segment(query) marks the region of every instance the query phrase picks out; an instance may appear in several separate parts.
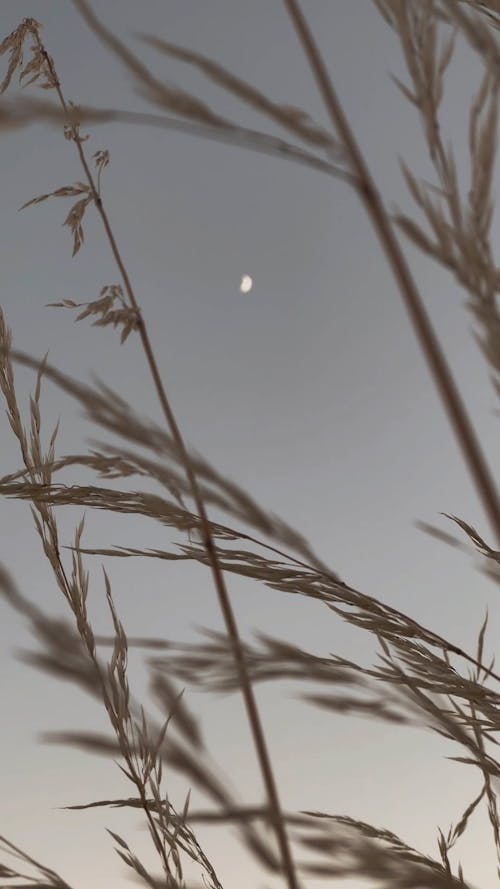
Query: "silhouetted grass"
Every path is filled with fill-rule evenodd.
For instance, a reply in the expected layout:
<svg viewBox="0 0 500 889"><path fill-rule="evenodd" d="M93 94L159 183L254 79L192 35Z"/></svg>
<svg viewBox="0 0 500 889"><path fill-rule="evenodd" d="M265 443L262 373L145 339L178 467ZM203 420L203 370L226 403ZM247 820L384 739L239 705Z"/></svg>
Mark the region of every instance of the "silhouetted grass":
<svg viewBox="0 0 500 889"><path fill-rule="evenodd" d="M120 329L120 343L134 336L143 350L165 425L145 421L120 395L103 384L91 386L12 348L11 334L0 309L0 386L23 465L0 478L1 494L31 502L34 524L57 586L68 604L72 622L54 622L22 595L6 568L0 570L0 588L6 600L31 623L44 649L28 658L37 668L72 680L105 705L111 734L55 732L46 739L117 757L135 795L69 807L125 806L141 810L160 861L161 876L150 875L123 837L110 831L118 854L147 886L187 889L183 862L195 862L209 887L221 889L216 863L209 860L196 835L196 824L232 825L264 871L280 875L289 889L307 885L307 876L369 878L382 888L470 886L450 856L478 806L485 804L500 865L500 824L494 781L500 777L500 763L494 756L500 724L499 676L484 659L485 619L473 655L372 596L353 589L320 561L302 535L255 502L251 496L188 448L173 412L150 341L146 318L133 287L103 198L101 178L111 158L106 150L88 157L80 123L122 119L180 128L304 163L348 183L355 190L377 234L493 532L500 544L500 507L496 487L396 235L398 229L426 254L450 270L469 295L469 306L479 327L477 338L500 393L500 322L497 303L500 281L491 242L500 62L500 4L445 0L374 0L400 42L409 82L396 84L416 109L436 176L436 183L421 182L403 161L402 170L411 196L427 221L426 231L405 212L389 213L372 177L300 5L294 0L283 0L325 104L333 131L320 127L302 108L279 104L209 58L146 33L141 38L158 51L192 66L288 133L293 142L235 125L190 93L164 84L102 23L85 0L73 0L85 20L106 47L118 57L156 110L155 116L77 107L68 102L35 20L27 18L0 46L9 57L2 93L16 75L22 83L35 83L54 94L56 103L21 100L0 107L0 126L20 126L40 117L61 125L80 165L79 180L32 199L25 207L53 198L76 198L65 220L73 238L73 255L83 248L87 209L94 207L116 266L119 283L105 284L93 302L50 304L79 311L77 319ZM302 695L314 706L344 714L362 714L398 725L424 725L464 748L459 760L478 768L482 788L446 833L439 831L437 860L420 853L389 831L345 816L318 812L289 813L283 810L253 689L256 682L292 679L324 688ZM128 636L117 613L107 572L102 578L115 636L96 635L87 614L89 579L83 556L196 561L208 568L225 628L194 645ZM226 585L232 574L242 575L288 595L309 597L338 617L372 634L379 647L377 665L369 669L339 656L322 657L262 632L253 644L242 642ZM202 732L173 680L211 690L241 693L268 803L259 808L240 805L211 767ZM56 507L74 505L152 518L184 535L186 542L172 551L138 547L84 547L82 519L69 548L60 542ZM458 28L481 58L485 74L470 109L470 190L462 197L452 151L442 136L439 114L446 72L452 57ZM44 448L41 435L40 394L44 377L77 400L92 423L121 441L119 446L103 439L92 451L56 457L57 427ZM128 649L134 645L157 652L148 659L152 696L166 715L157 726L129 689ZM162 765L181 773L213 802L212 810L189 811L189 792L181 813L167 799ZM35 886L67 887L60 877L2 838L5 853L20 858L40 874L32 878L0 864L5 887L30 879ZM16 362L38 371L27 429L18 404L13 367ZM461 517L448 516L495 568L500 554ZM94 485L64 484L58 473L82 466L95 473ZM107 487L104 481L130 479L153 481L156 493ZM209 518L212 507L225 517L224 523ZM108 662L97 651L112 647Z"/></svg>

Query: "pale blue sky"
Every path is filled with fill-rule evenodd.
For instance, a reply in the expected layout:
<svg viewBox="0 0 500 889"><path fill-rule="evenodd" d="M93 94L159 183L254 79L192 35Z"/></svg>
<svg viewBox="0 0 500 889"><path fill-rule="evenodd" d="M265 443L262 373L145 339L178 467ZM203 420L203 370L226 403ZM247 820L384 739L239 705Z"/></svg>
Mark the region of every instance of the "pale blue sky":
<svg viewBox="0 0 500 889"><path fill-rule="evenodd" d="M173 406L188 441L258 500L303 532L321 557L351 585L400 608L461 646L472 648L489 602L492 640L498 632L495 586L476 571L472 561L423 534L413 523L418 518L452 530L438 512L458 513L485 534L489 532L386 264L356 196L343 184L291 163L172 132L115 124L93 129L89 150L110 149L112 163L103 175L103 196L139 297ZM44 306L60 299L89 300L117 277L97 221L88 213L85 248L72 260L70 234L60 226L70 206L60 200L17 212L29 198L82 178L76 156L57 130L42 124L2 135L0 245L3 308L18 347L39 357L49 348L52 363L86 380L93 371L158 420L159 413L142 354L133 337L120 349L116 333L73 322L71 313ZM1 605L0 664L3 709L0 832L62 874L75 889L125 884L126 878L104 827L123 833L137 853L157 865L138 819L113 810L97 813L59 813L55 807L130 793L114 763L36 741L40 729L105 728L104 714L77 689L31 669L14 658L15 649L32 644L22 618ZM257 693L285 806L347 814L389 828L425 852L436 854L437 824L446 829L480 788L475 776L443 757L459 752L433 736L320 713L267 686ZM148 60L157 75L192 91L243 124L279 132L185 66L157 55L133 37L140 29L206 53L280 102L303 107L326 125L327 119L283 5L277 0L146 0L142 4L101 0L94 5L104 22ZM344 106L387 203L410 207L398 166L400 154L421 174L430 173L416 118L387 75L402 72L397 42L369 0L302 0ZM67 96L76 102L147 111L122 66L95 40L69 0L3 0L0 23L5 36L26 16L38 18ZM197 568L162 568L115 560L108 568L124 628L130 633L194 639L194 624L222 628L208 574ZM417 280L490 458L497 453L498 420L487 370L471 336L463 295L447 275L408 249ZM349 629L322 608L231 578L229 586L244 635L256 627L325 655L331 652L368 659L374 656L371 639ZM210 749L250 803L262 800L241 700L188 694L205 727ZM0 502L1 560L12 572L24 593L53 614L66 614L43 559L26 504ZM459 63L452 67L444 121L463 163L467 146L466 101L476 87L479 69L470 51L459 46ZM255 889L266 882L228 834L200 830L226 889ZM88 543L163 545L165 532L88 513ZM494 878L486 818L476 819L461 857L467 877L488 889ZM61 413L60 453L77 448L88 433L75 408L47 384L44 406L49 428ZM98 562L92 564L91 610L97 633L109 628ZM0 430L1 475L16 468L19 460L6 423ZM174 775L168 791L180 807L189 788ZM253 291L244 296L237 290L243 273L254 277ZM79 511L61 517L68 542ZM20 388L26 397L32 376L20 370ZM146 676L134 654L140 694Z"/></svg>

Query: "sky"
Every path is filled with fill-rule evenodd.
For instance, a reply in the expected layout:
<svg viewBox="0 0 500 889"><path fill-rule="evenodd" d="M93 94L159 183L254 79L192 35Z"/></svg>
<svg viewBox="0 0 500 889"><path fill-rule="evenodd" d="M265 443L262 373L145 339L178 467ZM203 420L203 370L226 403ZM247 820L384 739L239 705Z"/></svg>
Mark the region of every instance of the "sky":
<svg viewBox="0 0 500 889"><path fill-rule="evenodd" d="M167 390L186 440L220 470L300 531L344 582L403 611L465 649L473 649L488 605L491 641L499 629L495 585L478 571L477 561L423 533L415 524L419 519L453 532L442 511L461 516L488 539L489 530L379 245L357 197L346 184L284 160L174 132L116 122L89 129L88 151L109 149L111 161L103 176L103 198L140 302ZM21 616L0 601L0 684L2 695L0 834L61 874L76 889L101 889L130 882L104 828L120 832L155 871L156 863L140 818L115 810L64 812L62 806L130 794L125 778L113 762L67 747L40 743L39 732L60 729L106 730L105 714L76 687L28 667L16 653L37 646ZM70 232L61 226L70 205L60 198L17 212L31 198L83 178L72 147L54 126L41 123L0 134L2 309L18 346L87 382L96 374L125 395L140 412L162 421L142 353L133 336L121 347L116 332L73 322L71 311L45 307L48 302L91 300L118 279L97 218L87 214L84 248L72 259ZM479 790L478 777L445 758L459 752L430 732L402 729L319 711L293 697L297 689L259 686L256 692L284 807L349 815L391 829L420 850L437 856L437 828L447 829ZM105 24L147 61L157 76L194 93L237 122L283 136L280 131L178 61L164 58L137 38L142 31L209 55L280 103L304 108L326 127L327 118L283 3L266 0L148 0L142 3L101 1L94 6ZM340 98L388 207L411 208L397 161L400 156L422 176L431 173L416 116L388 75L404 76L397 40L369 0L303 0L302 6L322 50ZM135 91L131 77L88 28L70 0L2 0L1 31L6 36L26 15L38 19L67 97L84 104L144 111L150 107ZM200 626L223 629L208 573L196 566L145 567L136 560L113 560L106 564L119 613L127 633L194 641ZM449 276L405 244L410 265L493 469L498 433L495 398L487 368L473 338L464 294ZM258 629L325 656L331 653L374 662L372 638L351 628L315 603L298 600L232 576L228 587L243 637ZM200 719L214 760L246 802L262 802L258 772L241 699L186 690L188 702ZM27 503L0 501L0 559L26 596L53 616L70 617L43 558ZM467 101L479 84L480 70L472 53L460 43L448 81L443 124L463 165L467 148ZM279 885L258 870L230 833L207 827L199 832L225 886L243 889ZM87 545L165 545L165 531L88 510ZM71 402L47 382L41 399L46 432L60 415L59 454L79 449L94 433ZM475 818L459 858L471 883L490 889L496 876L486 815ZM110 632L99 560L92 560L89 605L96 632ZM0 425L0 476L19 468L19 457L7 423ZM146 689L147 674L138 653L131 656L137 697ZM189 788L180 776L170 775L169 793L180 809ZM27 411L34 374L20 368L16 374ZM82 511L70 509L60 519L68 543ZM253 288L242 294L240 280L251 275Z"/></svg>

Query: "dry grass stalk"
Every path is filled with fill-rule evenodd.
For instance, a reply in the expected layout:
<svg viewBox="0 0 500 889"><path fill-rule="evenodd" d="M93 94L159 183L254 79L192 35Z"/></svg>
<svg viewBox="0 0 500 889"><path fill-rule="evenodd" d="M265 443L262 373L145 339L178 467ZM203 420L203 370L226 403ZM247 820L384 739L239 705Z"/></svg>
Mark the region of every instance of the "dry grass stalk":
<svg viewBox="0 0 500 889"><path fill-rule="evenodd" d="M438 21L436 4L429 2L426 6L393 4L391 23L399 38L411 81L411 88L397 82L404 94L418 110L429 151L437 176L437 185L418 180L402 161L402 169L410 194L426 218L432 237L406 214L398 213L393 217L401 229L419 249L452 271L456 279L469 293L468 307L481 326L481 336L475 336L493 372L493 384L500 393L500 318L496 299L500 285L500 273L495 264L491 241L491 227L493 215L492 186L496 155L496 135L498 123L499 76L490 63L486 64L483 79L470 109L469 136L470 164L470 187L465 200L461 194L452 147L444 148L439 111L443 90L443 78L453 53L455 30L451 34L442 49L441 62L434 67L432 61L438 54L436 43ZM463 24L464 12L455 6L458 24ZM488 28L488 38L493 39Z"/></svg>
<svg viewBox="0 0 500 889"><path fill-rule="evenodd" d="M81 222L87 205L92 201L100 216L122 283L127 300L124 308L110 315L111 308L105 297L87 308L79 317L92 313L101 313L100 324L121 323L123 327L121 341L125 340L133 328L138 332L156 392L167 424L182 462L198 513L200 528L220 607L230 640L258 760L271 811L283 867L289 889L299 889L276 784L255 698L247 676L238 628L212 537L203 499L183 438L165 391L146 326L100 195L99 187L93 177L83 146L86 137L81 136L79 122L73 122L65 127L65 136L75 144L87 184L85 197L78 200L68 215L65 224L70 226L74 236L73 256L84 242ZM23 44L28 34L34 40L32 60L19 74L21 80L29 72L33 83L44 73L49 87L55 89L63 111L67 112L69 106L64 97L54 63L41 42L38 23L32 19L27 19L0 47L1 51L9 50L11 56L8 71L2 89L6 88L15 71L22 63ZM146 77L147 85L155 96L165 102L172 98L182 112L203 122L217 124L218 120L202 104L179 92L165 89L150 77ZM55 523L52 519L50 530L51 542L47 543L43 526L37 526L44 543L44 550L56 573L60 587L67 598L66 582L57 547ZM149 814L151 836L161 858L168 885L175 885L183 879L179 858L175 859L176 873L172 873L167 855ZM122 724L114 723L115 731L121 728L122 756L127 756L128 776L134 780L140 793L145 792L130 764L130 755L123 740L126 736ZM89 625L74 608L80 632L85 635L91 633ZM99 175L109 160L109 154L100 154L94 159ZM114 658L123 657L124 636L120 633ZM73 580L77 577L81 557L78 552L74 557ZM106 578L107 595L117 632L120 628L114 613ZM123 686L122 718L127 712L127 689ZM125 681L125 670L123 664L118 675L122 685ZM89 634L88 643L89 652L93 657L93 640ZM52 193L57 196L69 193L66 188ZM34 204L45 200L48 194L34 200ZM127 861L131 866L138 867L136 859ZM83 526L77 530L78 545ZM86 579L82 574L81 583L85 585ZM83 586L83 602L87 594ZM136 67L144 74L141 64ZM105 700L108 713L112 712ZM115 691L121 684L115 683ZM38 465L42 458L38 454Z"/></svg>
<svg viewBox="0 0 500 889"><path fill-rule="evenodd" d="M102 288L99 299L83 305L64 300L62 307L83 308L77 319L94 316L96 325L121 327L122 342L135 330L141 339L170 433L143 419L103 383L89 388L43 362L12 351L11 336L0 311L0 383L11 428L18 441L24 467L0 479L0 494L30 501L37 531L59 587L72 611L76 627L50 620L21 595L6 572L0 568L0 591L30 621L46 651L26 654L26 661L55 675L70 678L104 703L114 733L110 737L84 732L51 732L45 739L123 758L123 771L138 793L134 798L96 801L68 807L123 806L142 810L162 866L161 878L150 874L121 837L110 831L122 859L147 886L187 889L182 855L199 864L212 889L222 887L191 826L196 823L234 824L258 862L271 873L283 873L290 887L298 886L298 876L369 877L388 889L404 886L467 887L460 865L454 875L450 855L479 805L485 801L500 865L500 823L494 781L500 779L500 764L493 754L500 725L500 694L490 686L500 678L483 659L487 618L482 624L474 657L397 610L345 584L317 558L304 538L186 448L166 398L142 316L101 200L101 173L110 160L107 151L94 154L95 175L84 151L78 109L66 103L52 62L39 38L38 23L28 18L0 46L11 57L1 90L6 90L15 73L57 93L66 122L66 137L76 145L86 180L28 201L35 204L51 196L79 198L65 220L73 235L73 254L83 246L82 216L91 203L97 208L123 283ZM490 29L499 11L495 3L403 0L374 0L399 37L412 86L397 85L418 110L440 185L430 193L405 165L403 171L412 196L428 219L435 241L401 213L395 221L427 253L450 268L471 295L471 307L484 329L483 352L496 371L500 365L494 301L498 279L489 239L493 207L491 192L495 155L498 47ZM284 679L319 684L327 691L303 694L308 703L339 713L355 713L406 725L426 725L464 749L460 762L474 765L482 779L480 790L448 831L438 830L439 860L421 854L391 832L348 817L308 811L295 815L281 812L258 715L253 709L252 682ZM207 76L327 157L327 161L289 145L284 153L345 178L358 190L396 275L496 532L500 527L496 492L383 206L297 1L285 0L338 135L332 137L299 108L279 105L205 56L154 38L147 38L158 50L200 68ZM226 622L226 634L208 633L208 642L187 646L161 639L128 639L116 611L108 575L104 573L105 594L115 630L112 638L95 635L87 617L88 576L82 559L85 554L198 561L212 570ZM250 577L286 594L311 597L348 622L373 634L380 646L378 666L370 669L334 655L322 657L261 633L258 647L240 641L225 589L223 571ZM171 681L171 677L211 690L240 691L244 693L268 793L267 807L240 807L210 767L199 728ZM439 114L446 72L454 51L454 31L441 45L437 31L452 16L485 61L485 77L470 112L471 187L466 204L461 198L452 154L441 145ZM54 507L76 505L146 516L188 536L176 551L121 547L101 549L82 547L83 522L78 526L71 552L71 573L64 566ZM41 441L40 393L43 375L82 403L90 420L122 440L121 446L98 441L93 451L55 459L56 427L45 453ZM166 86L98 20L85 0L74 2L97 35L126 64L152 103L187 118L200 132L232 137L237 129L193 95ZM127 651L133 645L164 650L162 656L149 659L152 693L167 714L165 722L157 727L132 696L128 683ZM162 762L184 774L216 804L216 811L189 813L189 794L181 814L161 792ZM161 486L161 494L55 482L54 474L82 465L101 478L145 477ZM38 370L28 434L24 428L14 386L13 359ZM500 564L500 555L467 522L449 515L490 563ZM254 821L274 826L281 854L277 855ZM314 858L293 864L287 837ZM204 504L212 504L227 514L228 523L209 521ZM35 885L67 886L53 873L30 861L42 870L44 882ZM96 647L114 647L110 663L101 663ZM34 39L31 58L24 65L23 46L28 35ZM10 880L20 875L2 866L0 874ZM465 676L456 664L464 660L472 667ZM464 13L465 5L483 14L483 19ZM243 522L253 533L234 528L233 522ZM182 741L170 737L174 727Z"/></svg>
<svg viewBox="0 0 500 889"><path fill-rule="evenodd" d="M307 681L346 685L357 693L346 696L328 690L326 695L307 695L311 703L336 711L364 713L395 721L417 723L424 712L428 724L434 724L437 731L464 746L470 760L480 764L486 780L499 774L499 767L475 742L470 730L479 720L485 734L498 731L498 696L485 690L479 682L467 681L451 667L446 650L453 655L457 649L412 622L373 599L348 587L336 578L319 574L312 566L301 571L296 563L274 562L249 551L219 549L219 555L225 571L242 572L284 592L309 596L319 600L351 622L373 632L382 643L383 670L368 671L338 658L320 659L278 641L265 639L264 653L260 655L247 647L245 653L252 681L268 678L298 678ZM173 525L184 532L191 531L197 518L174 502L170 507L165 499L150 495L128 494L95 487L30 485L25 482L4 482L3 493L54 505L73 504L90 505L117 511L136 511ZM75 393L93 416L109 430L140 443L159 453L168 453L165 434L151 424L144 425L109 392L107 398L56 372L46 363L45 374ZM194 653L187 647L169 646L180 651L180 656L152 660L153 687L164 678L164 671L196 685L202 664L208 688L236 689L239 685L228 658L227 639L216 639L216 646L198 647ZM203 547L180 545L180 555L161 551L91 550L100 554L150 556L164 558L195 558L206 564ZM116 460L115 475L129 476L135 461L144 475L147 467L138 456L124 465ZM227 526L214 525L213 534L223 540L238 539L239 533ZM109 449L106 461L97 455L90 462L96 469L102 459L102 471L106 476L112 464ZM99 747L99 739L81 735L73 740ZM60 460L60 469L75 465L77 457ZM379 695L372 681L384 683L389 692ZM459 714L445 705L448 697L462 708ZM463 703L475 706L475 717L467 716ZM53 738L70 743L71 735L60 734ZM223 480L214 472L213 480L225 491ZM108 639L100 637L94 639L96 645L110 644ZM388 656L389 647L397 653L398 663ZM154 640L155 644L170 649L166 640ZM476 665L483 662L482 649L475 660ZM445 649L441 655L431 653L435 647ZM442 700L436 705L435 696L439 689ZM226 509L233 510L232 501L226 499ZM209 477L209 469L205 465L204 476ZM170 453L175 456L175 450L170 442ZM489 673L489 667L483 666L483 674ZM77 544L78 554L85 551ZM137 644L151 644L140 639Z"/></svg>
<svg viewBox="0 0 500 889"><path fill-rule="evenodd" d="M201 531L220 607L230 640L237 669L240 676L240 686L270 807L274 814L273 822L289 889L299 889L281 810L281 806L264 733L252 688L248 680L238 628L211 534L205 506L194 470L179 427L166 393L147 329L105 209L85 156L79 126L73 123L66 134L75 143L94 203L99 214L128 300L126 308L131 317L124 319L121 311L121 320L123 324L122 343L132 328L137 330L166 423L180 455L199 518ZM175 100L185 112L203 122L218 123L211 115L206 120L206 111L200 103L194 102L185 94L180 95L176 90ZM34 33L36 47L43 58L60 100L63 111L67 107L52 60L46 52L35 28ZM148 78L148 86L165 101L169 92ZM102 161L99 157L96 162L100 172Z"/></svg>
<svg viewBox="0 0 500 889"><path fill-rule="evenodd" d="M493 479L463 402L447 364L404 256L394 234L388 214L352 132L306 20L296 0L283 0L308 59L333 125L337 132L356 182L359 195L372 222L399 287L412 323L448 415L472 478L496 536L500 541L500 502ZM415 8L415 2L395 2L397 9ZM424 14L431 9L432 4L424 4ZM446 64L446 51L440 61L440 65Z"/></svg>

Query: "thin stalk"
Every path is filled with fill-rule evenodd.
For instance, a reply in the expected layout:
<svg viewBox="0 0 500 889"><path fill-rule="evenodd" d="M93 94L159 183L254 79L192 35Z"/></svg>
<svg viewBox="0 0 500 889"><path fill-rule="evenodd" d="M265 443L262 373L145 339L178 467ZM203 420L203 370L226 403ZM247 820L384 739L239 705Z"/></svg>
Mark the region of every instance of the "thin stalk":
<svg viewBox="0 0 500 889"><path fill-rule="evenodd" d="M293 162L324 173L351 184L354 178L340 166L330 162L303 148L278 137L242 126L230 125L224 128L166 115L90 106L79 106L78 115L80 121L90 125L115 121L139 125L150 126L195 136L205 139L239 147ZM1 125L23 126L40 120L46 120L52 123L66 123L67 119L66 115L50 102L44 100L20 99L14 104L2 103Z"/></svg>
<svg viewBox="0 0 500 889"><path fill-rule="evenodd" d="M252 687L248 675L237 624L217 555L216 547L211 532L203 500L185 443L166 394L145 323L128 274L119 250L107 215L86 158L77 129L73 124L73 139L98 212L101 218L112 253L121 276L124 288L130 304L137 316L137 328L159 401L168 427L179 453L190 487L200 522L200 529L207 554L221 611L232 647L246 709L267 796L282 861L283 870L289 889L300 889L292 856L284 818L264 733ZM61 89L60 82L53 64L36 30L33 35L43 56L63 109L69 115L69 109Z"/></svg>
<svg viewBox="0 0 500 889"><path fill-rule="evenodd" d="M334 88L321 54L297 0L283 0L307 58L331 120L348 156L359 196L371 221L396 280L411 321L465 461L496 538L500 543L500 503L495 483L464 405L404 256L395 235L379 192L376 187Z"/></svg>

